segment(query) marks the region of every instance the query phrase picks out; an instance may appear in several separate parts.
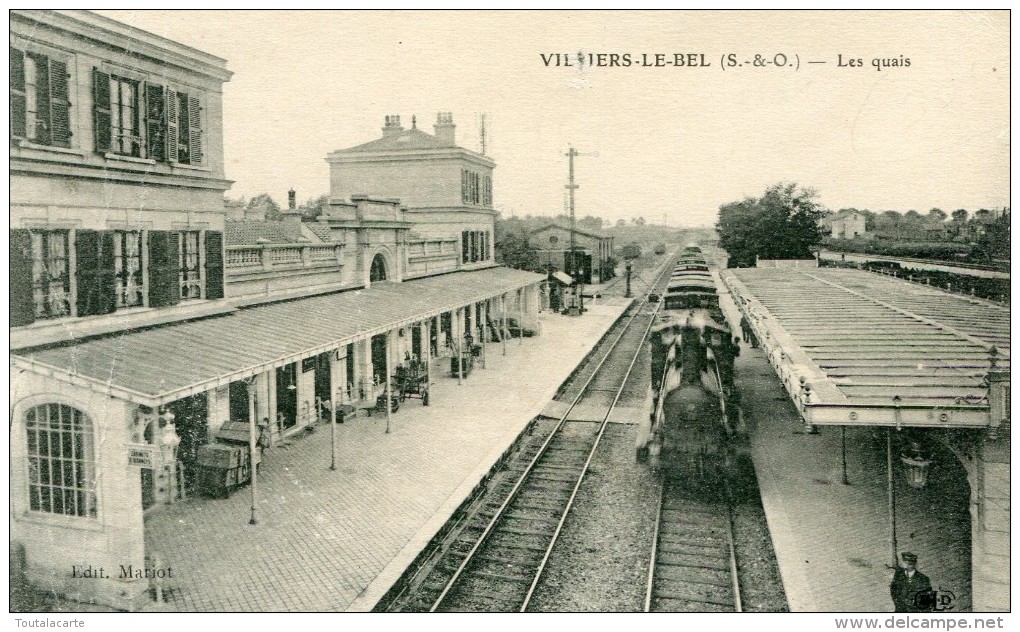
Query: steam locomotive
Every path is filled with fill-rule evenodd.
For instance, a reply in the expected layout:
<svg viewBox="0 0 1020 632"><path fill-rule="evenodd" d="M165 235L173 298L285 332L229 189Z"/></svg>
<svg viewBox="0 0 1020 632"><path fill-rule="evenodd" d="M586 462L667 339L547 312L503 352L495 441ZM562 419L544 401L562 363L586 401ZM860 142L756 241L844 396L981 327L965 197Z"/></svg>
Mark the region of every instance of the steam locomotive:
<svg viewBox="0 0 1020 632"><path fill-rule="evenodd" d="M652 414L645 432L639 433L638 458L672 476L701 479L715 479L734 467L737 447L744 435L739 405L739 396L734 385L734 361L739 353L739 339L735 339L720 307L719 296L706 259L697 246L688 246L681 254L667 286L660 317L651 331Z"/></svg>

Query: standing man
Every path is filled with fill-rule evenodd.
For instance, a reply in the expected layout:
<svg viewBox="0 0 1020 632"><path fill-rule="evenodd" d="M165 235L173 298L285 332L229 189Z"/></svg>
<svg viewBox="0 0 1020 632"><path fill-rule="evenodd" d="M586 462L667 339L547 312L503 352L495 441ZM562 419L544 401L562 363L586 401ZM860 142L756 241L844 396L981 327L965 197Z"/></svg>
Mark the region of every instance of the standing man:
<svg viewBox="0 0 1020 632"><path fill-rule="evenodd" d="M258 430L259 432L257 441L257 445L264 454L265 449L271 447L271 431L269 417L263 417L261 421L258 424Z"/></svg>
<svg viewBox="0 0 1020 632"><path fill-rule="evenodd" d="M757 348L758 346L757 341L754 335L753 330L745 314L741 314L740 326L742 331L744 342L750 343L752 348Z"/></svg>
<svg viewBox="0 0 1020 632"><path fill-rule="evenodd" d="M932 610L932 590L929 578L916 569L918 557L912 552L903 552L900 556L901 560L899 566L896 570L890 586L890 590L895 612L928 612Z"/></svg>

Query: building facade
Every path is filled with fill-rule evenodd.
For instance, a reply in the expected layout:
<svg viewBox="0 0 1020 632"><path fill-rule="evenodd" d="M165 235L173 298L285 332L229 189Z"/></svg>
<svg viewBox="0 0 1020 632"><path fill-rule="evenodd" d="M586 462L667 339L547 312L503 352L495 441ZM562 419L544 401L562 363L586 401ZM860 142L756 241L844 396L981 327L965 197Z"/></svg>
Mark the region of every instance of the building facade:
<svg viewBox="0 0 1020 632"><path fill-rule="evenodd" d="M253 455L258 433L270 444L320 422L342 408L352 413L376 406L400 364L424 363L440 377L444 360L470 354L474 343L500 339L508 316L532 328L539 308L538 275L496 267L491 260L491 210L453 205L415 214L396 199L363 194L334 199L319 221L302 223L296 213L285 213L281 223L255 218L225 219L221 87L231 76L224 60L84 11L14 11L11 15L11 501L12 578L78 600L133 610L150 599L150 576L173 564L146 547L144 515L201 492L201 453L208 444L232 440Z"/></svg>
<svg viewBox="0 0 1020 632"><path fill-rule="evenodd" d="M418 240L457 240L461 265L467 268L486 267L494 263L493 242L495 211L493 205L493 172L496 163L489 157L456 145L452 113L438 113L433 135L418 129L415 116L410 129L403 128L398 115L386 116L381 138L350 148L332 152L327 158L330 168L330 198L339 201L366 194L400 200L406 208L406 218L412 223ZM412 272L424 274L423 268Z"/></svg>
<svg viewBox="0 0 1020 632"><path fill-rule="evenodd" d="M565 272L573 276L580 275L584 283L601 283L615 276L613 253L613 237L585 228L575 228L573 232L575 248L583 253L579 258L576 271L572 270L568 256L571 242L571 231L569 226L553 222L545 226L531 231L529 238L537 251L541 265Z"/></svg>
<svg viewBox="0 0 1020 632"><path fill-rule="evenodd" d="M222 86L231 76L224 60L85 11L12 11L10 21L11 184L10 188L11 350L52 346L113 332L200 317L229 309L224 300L223 194L230 184L224 177L222 142ZM11 536L31 582L75 597L129 608L148 587L147 583L119 576L121 565L144 568L142 487L150 494L169 493L164 473L132 466L129 445L148 443L149 457L174 442L152 409L141 409L99 387L76 381L72 364L65 381L13 359L11 390ZM112 580L84 581L79 579L100 568Z"/></svg>
<svg viewBox="0 0 1020 632"><path fill-rule="evenodd" d="M853 211L848 213L844 213L824 218L822 222L823 227L828 228L832 237L851 239L857 237L866 235L866 218L863 214Z"/></svg>

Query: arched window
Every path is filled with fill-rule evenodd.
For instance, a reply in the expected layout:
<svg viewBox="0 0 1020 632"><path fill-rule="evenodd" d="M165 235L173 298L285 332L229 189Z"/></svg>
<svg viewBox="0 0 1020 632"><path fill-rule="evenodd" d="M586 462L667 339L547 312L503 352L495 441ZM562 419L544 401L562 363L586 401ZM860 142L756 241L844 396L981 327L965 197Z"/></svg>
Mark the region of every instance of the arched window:
<svg viewBox="0 0 1020 632"><path fill-rule="evenodd" d="M370 270L370 282L383 281L387 279L387 271L385 259L382 254L376 254L372 262Z"/></svg>
<svg viewBox="0 0 1020 632"><path fill-rule="evenodd" d="M84 413L68 405L52 403L35 406L26 412L25 421L27 436L29 506L32 511L85 517L97 517L97 508L95 486L95 460L92 422Z"/></svg>

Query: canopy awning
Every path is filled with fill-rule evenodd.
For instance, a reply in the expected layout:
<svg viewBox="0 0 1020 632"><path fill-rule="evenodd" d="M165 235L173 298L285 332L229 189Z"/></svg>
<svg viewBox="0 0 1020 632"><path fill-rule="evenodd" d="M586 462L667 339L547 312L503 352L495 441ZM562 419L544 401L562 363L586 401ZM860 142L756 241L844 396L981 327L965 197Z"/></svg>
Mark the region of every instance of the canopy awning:
<svg viewBox="0 0 1020 632"><path fill-rule="evenodd" d="M543 275L500 267L476 271L460 272L401 283L377 282L370 289L349 291L243 309L221 316L139 331L132 331L55 348L20 351L12 355L12 362L20 368L83 386L143 405L156 406L325 352L353 342L542 281Z"/></svg>
<svg viewBox="0 0 1020 632"><path fill-rule="evenodd" d="M559 271L554 271L551 276L565 285L572 285L574 282L573 278L569 275L563 272Z"/></svg>
<svg viewBox="0 0 1020 632"><path fill-rule="evenodd" d="M813 425L871 425L905 427L960 428L997 427L1008 413L1008 397L998 390L1003 377L1008 378L1010 362L1010 308L914 283L857 270L838 268L785 269L743 268L726 271L724 278L732 292L743 299L743 311L806 422ZM1001 405L1006 412L992 416L992 409Z"/></svg>

